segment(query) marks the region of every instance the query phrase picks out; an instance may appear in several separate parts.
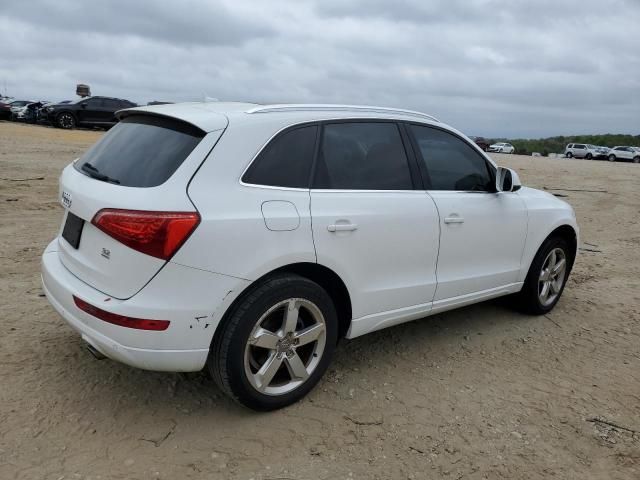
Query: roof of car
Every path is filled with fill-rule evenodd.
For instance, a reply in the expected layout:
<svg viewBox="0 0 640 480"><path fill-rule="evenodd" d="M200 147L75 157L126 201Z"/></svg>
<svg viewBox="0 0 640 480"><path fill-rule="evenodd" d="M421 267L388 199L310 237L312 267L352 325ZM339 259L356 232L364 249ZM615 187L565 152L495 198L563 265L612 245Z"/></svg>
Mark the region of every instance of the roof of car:
<svg viewBox="0 0 640 480"><path fill-rule="evenodd" d="M123 118L138 113L175 117L208 132L225 128L230 120L241 121L250 121L267 115L284 120L302 121L343 118L373 117L380 118L400 118L408 120L417 120L432 123L440 123L437 119L429 115L416 111L373 106L322 104L283 104L263 105L251 103L233 102L195 102L191 103L182 103L135 107L117 112L118 118Z"/></svg>

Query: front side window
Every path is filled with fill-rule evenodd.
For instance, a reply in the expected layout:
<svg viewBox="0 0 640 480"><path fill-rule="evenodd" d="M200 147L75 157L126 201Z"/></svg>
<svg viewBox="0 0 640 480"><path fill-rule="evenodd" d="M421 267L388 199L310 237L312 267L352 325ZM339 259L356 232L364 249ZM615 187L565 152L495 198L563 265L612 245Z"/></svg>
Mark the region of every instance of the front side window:
<svg viewBox="0 0 640 480"><path fill-rule="evenodd" d="M395 123L385 122L352 122L346 123L327 124L324 129L317 160L313 187L320 189L387 190L409 190L413 188L407 157L398 127Z"/></svg>
<svg viewBox="0 0 640 480"><path fill-rule="evenodd" d="M242 181L249 184L295 188L308 188L310 172L315 146L317 131L317 126L313 125L293 129L280 134L265 147L242 177Z"/></svg>
<svg viewBox="0 0 640 480"><path fill-rule="evenodd" d="M430 181L430 190L475 191L493 191L492 180L487 162L478 152L460 138L448 132L439 129L426 126L412 125L408 125L416 141Z"/></svg>

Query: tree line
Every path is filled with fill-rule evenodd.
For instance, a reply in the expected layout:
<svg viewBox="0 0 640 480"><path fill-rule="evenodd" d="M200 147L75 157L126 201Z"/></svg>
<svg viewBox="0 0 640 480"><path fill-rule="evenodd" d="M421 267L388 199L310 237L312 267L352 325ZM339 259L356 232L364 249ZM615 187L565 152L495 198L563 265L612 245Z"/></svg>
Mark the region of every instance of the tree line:
<svg viewBox="0 0 640 480"><path fill-rule="evenodd" d="M558 136L540 139L492 139L490 143L503 142L508 142L514 146L517 154L529 155L534 152L538 152L546 157L550 153L563 153L567 144L572 143L581 143L607 147L622 146L640 146L640 135L616 134L602 134L599 135Z"/></svg>

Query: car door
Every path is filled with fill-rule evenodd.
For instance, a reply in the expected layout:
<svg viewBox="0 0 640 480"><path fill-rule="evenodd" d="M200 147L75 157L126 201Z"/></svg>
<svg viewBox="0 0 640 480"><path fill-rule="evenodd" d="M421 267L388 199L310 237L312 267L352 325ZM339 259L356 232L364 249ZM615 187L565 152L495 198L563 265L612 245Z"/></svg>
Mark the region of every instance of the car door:
<svg viewBox="0 0 640 480"><path fill-rule="evenodd" d="M410 123L406 128L411 134L428 194L434 201L438 209L440 222L440 244L437 271L437 287L434 299L434 308L440 303L455 302L464 296L483 296L517 282L527 229L527 215L525 203L517 193L496 193L495 188L495 173L493 165L476 149L460 136L440 128Z"/></svg>
<svg viewBox="0 0 640 480"><path fill-rule="evenodd" d="M79 123L93 123L98 121L99 112L99 108L102 104L102 99L98 98L88 98L80 103L76 114Z"/></svg>
<svg viewBox="0 0 640 480"><path fill-rule="evenodd" d="M353 320L351 336L395 323L398 318L406 319L412 313L423 312L429 308L436 288L435 274L439 239L439 223L434 201L413 185L420 179L415 162L411 165L398 123L371 120L328 123L323 125L315 165L311 193L312 228L318 263L331 268L343 278L351 295Z"/></svg>

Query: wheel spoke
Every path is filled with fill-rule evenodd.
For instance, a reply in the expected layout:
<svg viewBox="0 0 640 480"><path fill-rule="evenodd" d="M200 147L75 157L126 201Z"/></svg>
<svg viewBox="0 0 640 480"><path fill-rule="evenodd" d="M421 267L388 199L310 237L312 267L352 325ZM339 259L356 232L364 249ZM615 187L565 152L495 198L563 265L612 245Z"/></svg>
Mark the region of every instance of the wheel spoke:
<svg viewBox="0 0 640 480"><path fill-rule="evenodd" d="M275 350L280 337L274 333L260 327L249 341L249 343L253 346L264 348L272 350Z"/></svg>
<svg viewBox="0 0 640 480"><path fill-rule="evenodd" d="M560 259L556 264L552 270L552 272L554 275L558 275L559 274L564 270L566 263L565 259Z"/></svg>
<svg viewBox="0 0 640 480"><path fill-rule="evenodd" d="M288 303L285 310L284 322L283 327L284 333L290 333L295 331L299 314L299 303L292 298Z"/></svg>
<svg viewBox="0 0 640 480"><path fill-rule="evenodd" d="M259 370L255 375L257 382L259 391L263 391L270 384L278 370L282 364L282 358L278 358L274 351L268 358Z"/></svg>
<svg viewBox="0 0 640 480"><path fill-rule="evenodd" d="M295 351L291 357L285 357L285 362L292 379L296 379L305 380L309 375L307 370L304 364L298 354Z"/></svg>
<svg viewBox="0 0 640 480"><path fill-rule="evenodd" d="M545 283L544 281L543 287L539 295L542 302L546 302L548 298L550 287L549 289L550 282L546 281Z"/></svg>
<svg viewBox="0 0 640 480"><path fill-rule="evenodd" d="M539 280L542 281L546 281L548 276L548 272L547 269L542 269L540 273Z"/></svg>
<svg viewBox="0 0 640 480"><path fill-rule="evenodd" d="M557 258L555 248L551 253L549 257L549 258L548 268L551 272L556 264Z"/></svg>
<svg viewBox="0 0 640 480"><path fill-rule="evenodd" d="M320 335L324 332L325 328L323 324L318 323L296 333L294 338L298 341L297 346L302 346L317 340Z"/></svg>
<svg viewBox="0 0 640 480"><path fill-rule="evenodd" d="M560 291L561 282L557 281L551 281L550 284L551 293L556 294Z"/></svg>

